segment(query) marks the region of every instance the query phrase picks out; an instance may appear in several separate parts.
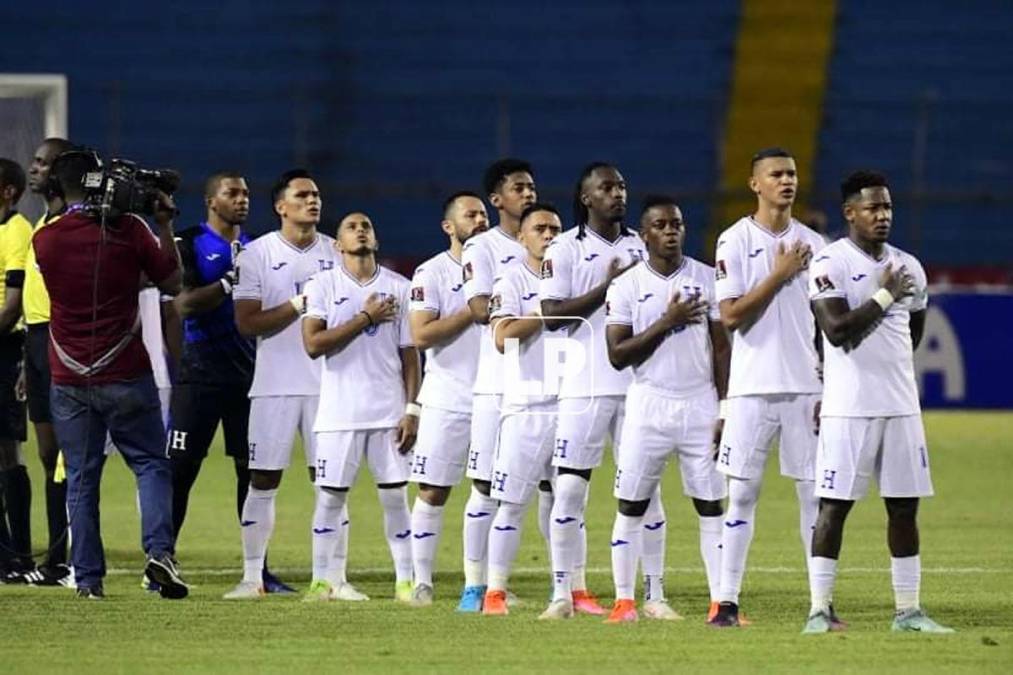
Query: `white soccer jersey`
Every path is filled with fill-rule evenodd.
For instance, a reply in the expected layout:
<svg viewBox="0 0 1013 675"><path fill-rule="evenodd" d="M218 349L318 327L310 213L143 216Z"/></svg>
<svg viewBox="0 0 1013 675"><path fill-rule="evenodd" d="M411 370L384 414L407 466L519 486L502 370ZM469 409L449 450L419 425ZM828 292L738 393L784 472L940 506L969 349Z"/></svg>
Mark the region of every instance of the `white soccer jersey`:
<svg viewBox="0 0 1013 675"><path fill-rule="evenodd" d="M167 360L167 353L163 336L161 310L161 293L157 287L150 287L140 290L138 298L138 309L141 320L142 340L149 357L156 386L160 389L171 388L171 382Z"/></svg>
<svg viewBox="0 0 1013 675"><path fill-rule="evenodd" d="M555 399L555 394L544 391L544 353L546 333L544 329L518 344L516 363L510 358L503 357L501 371L496 375L501 379L504 405L520 407L549 402ZM540 274L530 269L526 263L508 268L494 284L490 302L490 325L495 327L497 319L508 317L521 317L541 314L539 290Z"/></svg>
<svg viewBox="0 0 1013 675"><path fill-rule="evenodd" d="M408 320L409 283L406 278L386 268L378 266L376 273L370 280L360 283L339 264L335 269L316 275L307 286L307 313L305 317L324 320L328 329L350 321L364 309L367 298L374 293L382 297L393 296L399 305L394 320L369 327L357 336L342 349L324 356L320 388L320 400L314 431L325 432L395 427L405 413L405 399L399 348L412 345Z"/></svg>
<svg viewBox="0 0 1013 675"><path fill-rule="evenodd" d="M464 245L462 255L464 291L466 301L478 296L492 296L493 282L508 268L522 264L528 254L519 242L501 229L497 227L469 239ZM478 365L473 390L477 394L500 394L502 385L501 369L502 358L492 341L491 329L489 325L481 327Z"/></svg>
<svg viewBox="0 0 1013 675"><path fill-rule="evenodd" d="M319 233L314 243L304 249L298 249L284 238L280 231L273 231L253 241L243 250L238 259L239 281L233 292L234 300L259 300L263 309L269 309L282 304L303 291L305 284L314 274L331 269L340 264L340 257L334 246L334 238ZM310 359L303 346L300 323L297 319L278 332L258 337L254 378L249 394L250 398L262 396L318 396L320 391L320 364Z"/></svg>
<svg viewBox="0 0 1013 675"><path fill-rule="evenodd" d="M835 347L824 339L825 367L822 415L845 417L887 417L919 414L920 407L913 362L913 351L909 324L911 312L924 310L927 306L926 275L917 258L895 247L886 244L881 260L876 260L861 250L850 239L844 238L830 245L815 256L810 279L811 299L844 298L852 310L866 302L880 287L879 278L888 262L896 269L903 265L913 277L916 289L915 294L891 305L882 318L858 344Z"/></svg>
<svg viewBox="0 0 1013 675"><path fill-rule="evenodd" d="M818 355L815 348L815 320L810 309L808 294L809 269L804 269L781 288L753 324L735 331L733 338L728 396L801 393L819 393L822 387L817 374ZM772 273L778 244L790 247L800 240L810 246L814 255L825 246L822 236L795 220L791 220L787 229L779 234L774 234L750 217L744 217L721 234L716 244L716 289L718 302L743 296Z"/></svg>
<svg viewBox="0 0 1013 675"><path fill-rule="evenodd" d="M578 239L578 228L571 228L554 239L549 246L543 263L540 290L543 299L562 300L583 295L606 281L611 262L618 258L622 266L646 258L646 250L640 236L632 232L610 243L587 227L583 238ZM579 341L584 347L587 366L574 374L568 374L561 383L560 398L567 398L606 395L624 395L631 381L630 372L614 370L608 359L604 334L605 312L604 304L586 318L588 323L580 322L569 330L571 338Z"/></svg>
<svg viewBox="0 0 1013 675"><path fill-rule="evenodd" d="M715 297L713 268L686 256L681 265L671 276L662 276L646 262L635 267L614 280L607 293L605 324L631 325L635 335L643 332L663 315L673 295L678 291L681 301L695 295L708 302L708 318L716 322L720 319ZM634 382L677 397L689 397L714 388L712 352L708 321L673 329L650 356L640 364L633 366Z"/></svg>
<svg viewBox="0 0 1013 675"><path fill-rule="evenodd" d="M481 328L474 323L448 343L426 349L425 375L418 400L426 406L470 414L472 406L472 391L478 365ZM447 250L423 263L415 270L411 286L410 311L433 311L441 318L455 314L466 307L462 266Z"/></svg>

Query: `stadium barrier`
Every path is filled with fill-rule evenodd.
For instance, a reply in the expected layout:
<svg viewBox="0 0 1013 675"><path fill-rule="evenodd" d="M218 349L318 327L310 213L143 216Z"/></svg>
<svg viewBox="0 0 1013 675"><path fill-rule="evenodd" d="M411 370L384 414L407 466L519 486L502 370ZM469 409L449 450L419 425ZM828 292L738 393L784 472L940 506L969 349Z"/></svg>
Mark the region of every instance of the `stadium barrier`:
<svg viewBox="0 0 1013 675"><path fill-rule="evenodd" d="M930 288L930 300L923 340L915 355L915 366L924 408L1013 408L1013 360L1007 352L1013 332L1013 289L991 289L984 291L954 290L934 290Z"/></svg>

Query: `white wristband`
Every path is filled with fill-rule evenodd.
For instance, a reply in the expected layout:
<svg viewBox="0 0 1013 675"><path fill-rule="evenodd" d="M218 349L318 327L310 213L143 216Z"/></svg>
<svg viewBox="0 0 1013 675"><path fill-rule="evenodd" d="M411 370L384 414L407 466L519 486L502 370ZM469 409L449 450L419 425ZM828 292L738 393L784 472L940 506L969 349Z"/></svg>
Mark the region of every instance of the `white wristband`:
<svg viewBox="0 0 1013 675"><path fill-rule="evenodd" d="M231 295L233 290L232 284L227 279L223 277L219 281L226 296L227 295Z"/></svg>
<svg viewBox="0 0 1013 675"><path fill-rule="evenodd" d="M305 314L307 310L306 296L303 294L294 296L289 301L299 316L301 316Z"/></svg>
<svg viewBox="0 0 1013 675"><path fill-rule="evenodd" d="M893 295L886 288L881 288L873 294L871 299L877 303L882 309L884 312L895 302Z"/></svg>
<svg viewBox="0 0 1013 675"><path fill-rule="evenodd" d="M727 399L719 400L719 419L723 420L727 418L728 408L728 403Z"/></svg>
<svg viewBox="0 0 1013 675"><path fill-rule="evenodd" d="M412 402L406 404L405 409L405 414L412 416L419 417L421 413L421 407L419 404Z"/></svg>

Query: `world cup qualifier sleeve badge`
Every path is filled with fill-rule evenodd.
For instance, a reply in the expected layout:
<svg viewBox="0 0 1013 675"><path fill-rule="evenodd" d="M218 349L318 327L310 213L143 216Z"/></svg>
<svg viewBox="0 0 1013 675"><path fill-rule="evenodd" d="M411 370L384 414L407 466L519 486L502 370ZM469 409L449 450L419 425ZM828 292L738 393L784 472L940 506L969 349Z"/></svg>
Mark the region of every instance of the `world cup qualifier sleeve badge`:
<svg viewBox="0 0 1013 675"><path fill-rule="evenodd" d="M726 266L725 261L720 259L716 261L715 276L716 280L721 280L727 278L727 270Z"/></svg>
<svg viewBox="0 0 1013 675"><path fill-rule="evenodd" d="M551 259L543 260L541 267L541 279L551 279L553 276L553 263Z"/></svg>
<svg viewBox="0 0 1013 675"><path fill-rule="evenodd" d="M466 282L473 280L474 273L473 266L471 262L466 262L463 268L463 280Z"/></svg>
<svg viewBox="0 0 1013 675"><path fill-rule="evenodd" d="M424 287L416 286L411 289L411 293L410 297L411 301L416 302L424 302L425 297Z"/></svg>
<svg viewBox="0 0 1013 675"><path fill-rule="evenodd" d="M819 292L821 293L836 289L833 283L827 275L823 275L815 278L815 283Z"/></svg>
<svg viewBox="0 0 1013 675"><path fill-rule="evenodd" d="M500 294L494 294L490 299L488 305L488 311L490 315L491 315L499 311L502 307L502 298Z"/></svg>

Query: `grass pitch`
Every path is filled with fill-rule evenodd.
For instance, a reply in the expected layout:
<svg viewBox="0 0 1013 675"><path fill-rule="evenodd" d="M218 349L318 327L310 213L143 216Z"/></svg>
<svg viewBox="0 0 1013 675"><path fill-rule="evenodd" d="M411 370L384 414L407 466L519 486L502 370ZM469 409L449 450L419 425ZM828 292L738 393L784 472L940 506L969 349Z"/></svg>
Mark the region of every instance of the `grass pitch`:
<svg viewBox="0 0 1013 675"><path fill-rule="evenodd" d="M0 586L6 672L146 672L520 671L869 672L1013 672L1013 500L1006 482L1013 473L1013 415L1006 413L933 413L926 416L936 497L924 502L921 512L923 574L922 603L934 618L959 630L952 637L889 633L893 605L882 501L870 498L855 507L846 529L835 605L851 627L845 634L800 636L809 603L792 484L768 469L742 600L753 626L721 632L704 626L708 595L698 551L696 518L672 471L664 485L669 522L666 587L671 603L687 617L685 622L608 626L589 616L551 625L535 621L551 591L545 546L529 513L512 587L525 603L506 617L461 616L453 611L462 582L460 528L464 488L451 497L439 555L436 605L417 610L393 602L393 577L374 488L363 474L350 499L352 520L349 577L374 599L366 603L303 604L298 597L273 597L251 604L220 599L241 576L240 537L234 514L232 468L217 445L196 487L177 555L194 590L185 602L166 601L140 591L141 553L132 477L117 457L108 462L103 483L103 531L110 570L104 602L81 601L69 590ZM304 589L309 579L311 491L302 468L286 475L278 500L277 524L269 562L287 580ZM589 585L607 603L612 595L608 543L614 510L610 466L596 473L588 515ZM32 448L28 448L35 489L34 534L37 545L46 539L41 473Z"/></svg>

